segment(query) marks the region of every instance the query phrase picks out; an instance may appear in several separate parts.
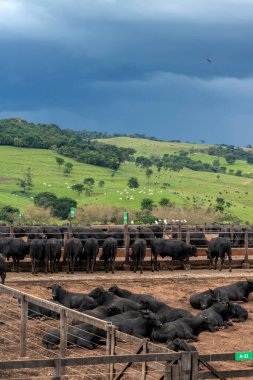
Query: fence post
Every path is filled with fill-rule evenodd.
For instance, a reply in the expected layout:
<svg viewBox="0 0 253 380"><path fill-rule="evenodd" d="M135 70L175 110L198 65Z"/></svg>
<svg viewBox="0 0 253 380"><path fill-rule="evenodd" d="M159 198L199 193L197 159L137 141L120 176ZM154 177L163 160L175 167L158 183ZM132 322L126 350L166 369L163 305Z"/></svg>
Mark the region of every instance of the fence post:
<svg viewBox="0 0 253 380"><path fill-rule="evenodd" d="M125 253L125 264L129 265L129 253L130 239L128 227L127 223L125 226L124 224L124 237Z"/></svg>
<svg viewBox="0 0 253 380"><path fill-rule="evenodd" d="M106 328L107 337L106 340L106 355L111 355L112 347L112 323L110 322L108 322ZM113 375L113 372L111 372L112 368L111 364L109 364L105 367L107 367L105 377L106 380L111 380Z"/></svg>
<svg viewBox="0 0 253 380"><path fill-rule="evenodd" d="M249 269L250 267L249 261L248 258L248 231L246 231L245 234L245 239L244 237L245 241L244 248L245 248L244 261L242 264L242 268L245 269Z"/></svg>
<svg viewBox="0 0 253 380"><path fill-rule="evenodd" d="M142 371L141 380L146 380L147 365L146 362L143 362L142 365ZM148 343L147 339L143 339L143 346L142 350L143 354L149 353L148 352Z"/></svg>
<svg viewBox="0 0 253 380"><path fill-rule="evenodd" d="M113 324L111 327L111 344L110 355L114 355L115 353L116 338L115 331L116 333L116 328ZM115 372L114 367L114 363L111 363L110 366L109 377L110 375L110 380L113 380L114 372Z"/></svg>
<svg viewBox="0 0 253 380"><path fill-rule="evenodd" d="M73 236L72 225L70 217L69 219L68 232L68 236L69 238Z"/></svg>
<svg viewBox="0 0 253 380"><path fill-rule="evenodd" d="M191 363L192 367L191 372L191 380L197 380L198 378L198 354L197 350L195 353L194 351L192 352L191 353L192 358Z"/></svg>
<svg viewBox="0 0 253 380"><path fill-rule="evenodd" d="M181 355L181 379L184 380L191 380L191 352L182 352Z"/></svg>
<svg viewBox="0 0 253 380"><path fill-rule="evenodd" d="M21 357L25 357L26 355L26 347L27 329L28 311L28 303L26 300L24 294L21 298L21 314L20 333L20 355Z"/></svg>
<svg viewBox="0 0 253 380"><path fill-rule="evenodd" d="M164 378L162 379L167 380L173 380L172 377L172 370L171 361L167 361L165 364L165 369Z"/></svg>
<svg viewBox="0 0 253 380"><path fill-rule="evenodd" d="M65 358L66 357L67 341L67 320L66 313L64 309L61 309L60 312L60 342L59 359ZM60 361L58 367L57 371L60 376L60 377L65 374L64 373L65 369L61 367L61 363Z"/></svg>
<svg viewBox="0 0 253 380"><path fill-rule="evenodd" d="M181 230L182 226L180 221L179 220L178 227L177 239L180 240L182 239L182 235Z"/></svg>
<svg viewBox="0 0 253 380"><path fill-rule="evenodd" d="M10 225L10 232L9 233L10 237L14 237L13 227L14 226Z"/></svg>

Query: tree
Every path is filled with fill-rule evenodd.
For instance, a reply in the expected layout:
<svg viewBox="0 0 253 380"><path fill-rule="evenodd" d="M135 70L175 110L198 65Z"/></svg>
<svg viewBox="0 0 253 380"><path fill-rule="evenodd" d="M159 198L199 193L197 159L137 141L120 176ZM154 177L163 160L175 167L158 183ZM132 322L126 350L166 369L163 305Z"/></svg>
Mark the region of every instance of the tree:
<svg viewBox="0 0 253 380"><path fill-rule="evenodd" d="M103 180L100 180L98 184L98 185L100 188L104 187L105 183Z"/></svg>
<svg viewBox="0 0 253 380"><path fill-rule="evenodd" d="M73 169L73 164L69 162L66 162L64 166L64 173L65 175L69 175Z"/></svg>
<svg viewBox="0 0 253 380"><path fill-rule="evenodd" d="M82 184L75 184L70 188L77 193L80 198L80 196L81 194L84 189L84 185Z"/></svg>
<svg viewBox="0 0 253 380"><path fill-rule="evenodd" d="M77 202L74 200L70 198L66 197L61 197L63 198L58 198L55 202L53 206L53 215L61 219L67 219L69 215L70 211L70 208L73 207L75 208L77 206Z"/></svg>
<svg viewBox="0 0 253 380"><path fill-rule="evenodd" d="M146 176L148 180L148 184L149 184L150 178L153 173L154 172L150 169L147 169L146 172Z"/></svg>
<svg viewBox="0 0 253 380"><path fill-rule="evenodd" d="M26 192L26 191L31 189L33 187L32 180L31 168L29 167L28 166L26 173L25 171L24 176L23 178L19 178L17 183L23 190L25 194Z"/></svg>
<svg viewBox="0 0 253 380"><path fill-rule="evenodd" d="M85 178L83 182L84 182L84 190L86 195L89 196L90 196L93 191L93 187L95 183L95 180L93 178L89 177L87 178Z"/></svg>
<svg viewBox="0 0 253 380"><path fill-rule="evenodd" d="M60 157L56 157L55 159L59 167L60 170L61 165L63 165L65 161L64 159Z"/></svg>
<svg viewBox="0 0 253 380"><path fill-rule="evenodd" d="M153 205L154 201L152 199L148 198L144 198L141 202L141 209L143 210L147 210L152 211L153 207L154 209L154 203Z"/></svg>
<svg viewBox="0 0 253 380"><path fill-rule="evenodd" d="M231 165L235 163L235 158L233 154L227 154L225 157L226 160L228 164L232 164Z"/></svg>
<svg viewBox="0 0 253 380"><path fill-rule="evenodd" d="M19 211L19 209L14 207L10 205L7 205L0 208L0 220L2 220L8 223L13 224L16 215Z"/></svg>
<svg viewBox="0 0 253 380"><path fill-rule="evenodd" d="M151 165L152 167L152 161L149 159L143 156L138 156L140 157L137 157L135 162L136 166L138 166L142 168L146 168L146 169L150 167Z"/></svg>
<svg viewBox="0 0 253 380"><path fill-rule="evenodd" d="M37 206L45 208L53 207L56 200L57 200L57 196L53 193L47 192L42 192L38 194L34 197L34 204Z"/></svg>
<svg viewBox="0 0 253 380"><path fill-rule="evenodd" d="M168 208L166 207L170 207L174 204L167 198L161 198L160 202L159 200L159 204L161 207Z"/></svg>
<svg viewBox="0 0 253 380"><path fill-rule="evenodd" d="M222 212L224 212L225 206L225 202L224 198L218 197L216 199L216 210Z"/></svg>
<svg viewBox="0 0 253 380"><path fill-rule="evenodd" d="M128 184L128 187L133 189L134 188L138 188L139 186L139 185L138 181L136 177L130 177L127 184Z"/></svg>

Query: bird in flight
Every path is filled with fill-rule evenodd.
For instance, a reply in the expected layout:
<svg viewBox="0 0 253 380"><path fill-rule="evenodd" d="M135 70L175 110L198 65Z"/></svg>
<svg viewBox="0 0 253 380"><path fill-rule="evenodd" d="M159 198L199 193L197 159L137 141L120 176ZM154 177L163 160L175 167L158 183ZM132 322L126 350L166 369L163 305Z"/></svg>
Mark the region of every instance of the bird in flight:
<svg viewBox="0 0 253 380"><path fill-rule="evenodd" d="M212 63L212 61L208 58L207 57L207 62L210 63Z"/></svg>

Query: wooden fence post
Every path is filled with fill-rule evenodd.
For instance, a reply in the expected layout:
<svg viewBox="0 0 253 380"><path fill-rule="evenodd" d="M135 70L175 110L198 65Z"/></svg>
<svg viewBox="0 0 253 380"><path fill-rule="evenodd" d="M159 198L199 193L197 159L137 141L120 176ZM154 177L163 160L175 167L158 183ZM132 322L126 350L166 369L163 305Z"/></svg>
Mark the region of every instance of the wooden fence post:
<svg viewBox="0 0 253 380"><path fill-rule="evenodd" d="M61 309L60 312L60 342L59 359L65 358L66 357L67 343L67 320L66 313L64 309ZM61 366L61 362L59 362L58 365L57 371L60 377L63 375L64 375L65 368L62 368Z"/></svg>
<svg viewBox="0 0 253 380"><path fill-rule="evenodd" d="M191 352L182 352L181 355L181 375L180 379L183 380L191 380Z"/></svg>
<svg viewBox="0 0 253 380"><path fill-rule="evenodd" d="M124 225L124 237L125 253L125 264L129 265L129 252L130 242L130 238L129 234L128 225L126 225L128 224Z"/></svg>
<svg viewBox="0 0 253 380"><path fill-rule="evenodd" d="M68 232L68 236L69 238L73 236L72 225L70 217L69 219Z"/></svg>
<svg viewBox="0 0 253 380"><path fill-rule="evenodd" d="M178 223L178 228L177 239L180 240L182 239L182 235L181 230L182 226L180 220Z"/></svg>
<svg viewBox="0 0 253 380"><path fill-rule="evenodd" d="M172 368L171 363L172 362L168 361L165 363L165 367L164 378L162 379L167 380L173 380L172 377Z"/></svg>
<svg viewBox="0 0 253 380"><path fill-rule="evenodd" d="M193 351L192 353L191 351L191 358L192 356L191 364L192 368L191 369L191 380L197 380L198 378L198 352Z"/></svg>
<svg viewBox="0 0 253 380"><path fill-rule="evenodd" d="M246 231L245 234L245 239L244 237L245 241L244 248L245 248L244 261L242 264L242 268L245 269L249 269L250 267L249 261L248 258L248 239L249 241L248 235L248 231Z"/></svg>
<svg viewBox="0 0 253 380"><path fill-rule="evenodd" d="M115 353L116 337L115 333L116 331L116 327L112 325L111 328L111 344L110 355L114 355ZM113 362L110 366L109 377L110 375L110 380L113 380L113 377L115 372L114 368L114 364Z"/></svg>
<svg viewBox="0 0 253 380"><path fill-rule="evenodd" d="M21 298L21 313L20 332L20 355L21 357L25 357L26 355L26 345L27 331L28 311L28 303L26 300L24 294Z"/></svg>
<svg viewBox="0 0 253 380"><path fill-rule="evenodd" d="M142 369L141 380L146 380L147 364L148 363L144 362L142 364ZM147 339L143 339L143 344L142 353L144 354L148 353L148 341Z"/></svg>
<svg viewBox="0 0 253 380"><path fill-rule="evenodd" d="M186 236L186 244L190 244L190 242L191 236L189 231L187 231ZM193 233L194 235L194 232Z"/></svg>
<svg viewBox="0 0 253 380"><path fill-rule="evenodd" d="M111 355L112 347L112 323L110 322L108 322L106 328L107 337L106 340L106 355ZM106 365L107 369L106 370L105 379L107 380L111 380L113 375L113 372L111 372L112 368L111 364Z"/></svg>
<svg viewBox="0 0 253 380"><path fill-rule="evenodd" d="M10 237L14 237L13 227L14 226L10 225L10 232L9 233Z"/></svg>

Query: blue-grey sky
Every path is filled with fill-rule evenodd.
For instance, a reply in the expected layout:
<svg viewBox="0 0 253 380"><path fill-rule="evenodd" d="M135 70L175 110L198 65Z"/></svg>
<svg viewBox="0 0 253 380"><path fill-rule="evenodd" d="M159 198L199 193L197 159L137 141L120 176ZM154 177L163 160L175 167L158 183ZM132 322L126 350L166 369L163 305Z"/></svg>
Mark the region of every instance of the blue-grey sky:
<svg viewBox="0 0 253 380"><path fill-rule="evenodd" d="M242 146L253 143L253 0L54 0L0 0L0 118L19 117L38 123L55 123L64 128L96 130L111 133L142 133L167 140L176 139L187 141L234 144Z"/></svg>

